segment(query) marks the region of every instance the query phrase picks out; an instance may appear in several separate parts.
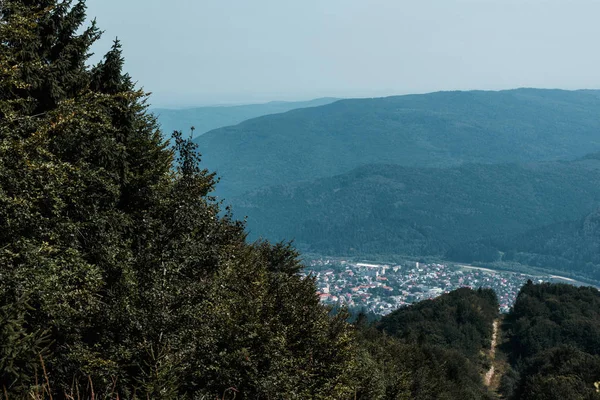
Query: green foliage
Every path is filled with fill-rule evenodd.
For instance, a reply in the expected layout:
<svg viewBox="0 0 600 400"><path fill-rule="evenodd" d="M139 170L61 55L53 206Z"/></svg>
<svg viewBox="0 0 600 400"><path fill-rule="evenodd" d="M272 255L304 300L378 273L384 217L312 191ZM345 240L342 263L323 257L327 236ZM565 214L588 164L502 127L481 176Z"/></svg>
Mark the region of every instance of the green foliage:
<svg viewBox="0 0 600 400"><path fill-rule="evenodd" d="M504 252L503 260L558 271L564 271L573 276L600 281L600 210L595 210L579 220L558 223L532 230L517 236L497 239L492 242L493 248Z"/></svg>
<svg viewBox="0 0 600 400"><path fill-rule="evenodd" d="M379 329L393 336L412 343L435 345L455 350L472 359L476 360L481 350L490 346L492 335L492 323L498 316L498 302L495 292L490 289L482 289L474 290L467 288L461 288L432 300L420 302L413 305L401 308L382 318L377 325Z"/></svg>
<svg viewBox="0 0 600 400"><path fill-rule="evenodd" d="M446 169L411 168L389 165L366 166L336 177L262 189L232 200L237 214L247 215L250 231L256 235L261 234L270 239L294 238L300 248L323 254L405 254L419 257L424 255L447 256L459 261L495 261L502 257L500 250L508 251L510 247L497 247L497 237L512 237L554 223L576 219L594 209L600 201L600 161L586 159L566 162L534 163L530 164L470 165Z"/></svg>
<svg viewBox="0 0 600 400"><path fill-rule="evenodd" d="M572 159L600 149L596 135L600 127L600 100L596 92L524 89L497 92L451 92L369 99L342 100L325 106L296 110L246 121L236 126L219 129L200 136L197 140L207 167L218 172L223 179L217 193L226 197L232 197L257 188L342 174L358 167L373 163L420 167L446 167L469 163L499 163L565 159Z"/></svg>
<svg viewBox="0 0 600 400"><path fill-rule="evenodd" d="M459 289L432 301L425 301L400 309L385 317L375 327L365 323L366 316L360 317L356 323L361 348L358 359L357 398L366 399L487 399L494 398L483 385L478 356L484 349L489 347L492 333L492 324L498 312L497 300L494 293L488 290Z"/></svg>
<svg viewBox="0 0 600 400"><path fill-rule="evenodd" d="M528 360L522 371L523 378L513 397L525 400L550 399L600 399L600 394L594 384L600 375L600 357L580 351L575 348L566 346L560 346L540 353Z"/></svg>
<svg viewBox="0 0 600 400"><path fill-rule="evenodd" d="M27 315L31 309L25 302L23 298L9 299L2 297L0 309L0 380L4 386L13 386L20 392L35 384L34 379L38 371L40 356L46 355L49 343L47 332L27 328Z"/></svg>
<svg viewBox="0 0 600 400"><path fill-rule="evenodd" d="M588 353L600 355L600 293L592 287L577 287L561 284L548 284L534 285L530 284L522 288L508 320L511 328L511 352L517 358L526 358L548 349L561 345L571 345Z"/></svg>
<svg viewBox="0 0 600 400"><path fill-rule="evenodd" d="M505 330L509 338L503 351L509 354L514 369L503 378L502 391L511 399L595 399L600 398L596 385L600 375L600 292L590 287L577 287L560 284L547 284L535 285L530 282L522 288L512 311L506 319Z"/></svg>
<svg viewBox="0 0 600 400"><path fill-rule="evenodd" d="M60 398L78 391L100 398L199 398L238 394L238 398L345 398L352 392L355 341L343 315L333 319L318 302L313 280L298 277L299 255L289 244L247 243L243 225L208 194L215 188L214 174L200 167L196 147L175 131L171 145L165 142L154 117L147 112L146 97L122 71L123 61L118 41L97 66L85 67L89 47L99 35L95 26L81 30L85 17L84 1L10 0L1 3L0 86L0 340L0 384L11 398L29 397L38 392ZM41 390L35 381L45 379Z"/></svg>
<svg viewBox="0 0 600 400"><path fill-rule="evenodd" d="M313 279L300 277L300 256L290 243L248 242L244 225L214 198L215 174L202 167L196 146L176 131L168 144L146 106L146 97L122 71L123 61L118 40L99 65L85 67L89 47L100 34L94 25L82 30L86 10L83 1L9 0L0 3L0 288L0 385L8 398L133 398L190 399L206 398L281 399L490 399L481 379L482 351L489 346L493 321L497 316L497 300L492 291L464 289L394 312L371 328L359 317L355 331L348 324L347 310L327 310L319 304ZM597 201L597 160L590 157L576 162L512 166L468 166L442 171L373 167L325 182L342 194L325 209L326 193L310 204L319 219L330 222L337 213L349 216L336 238L339 249L373 231L374 225L356 229L367 217L374 224L390 218L386 234L401 232L394 240L420 235L422 247L444 251L449 246L431 233L469 223L477 236L492 222L505 219L498 230L517 231L537 221L568 216ZM526 285L507 321L513 367L502 388L513 398L598 398L595 388L600 370L599 295L595 289ZM512 178L514 191L523 190L530 202L504 203L504 210L479 219L472 202L494 204L484 184L506 185ZM409 201L436 182L451 196L428 203L437 212L429 214ZM575 208L569 196L558 196L567 183L577 188L581 200ZM544 92L543 102L564 106L561 92ZM596 221L591 216L583 226L585 234L595 238ZM353 102L342 102L330 106L342 110ZM413 191L399 199L395 196L408 188ZM531 101L530 91L516 94ZM416 226L417 215L429 225ZM464 232L455 236L461 243L468 235ZM298 209L306 199L297 193ZM272 214L281 218L281 210L273 207Z"/></svg>

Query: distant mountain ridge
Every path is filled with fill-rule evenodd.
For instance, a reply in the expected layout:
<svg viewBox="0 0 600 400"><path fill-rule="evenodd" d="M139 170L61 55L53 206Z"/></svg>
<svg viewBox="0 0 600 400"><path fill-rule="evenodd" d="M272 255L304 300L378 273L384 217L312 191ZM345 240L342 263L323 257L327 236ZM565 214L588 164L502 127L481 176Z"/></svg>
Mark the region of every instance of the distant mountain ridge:
<svg viewBox="0 0 600 400"><path fill-rule="evenodd" d="M296 102L276 101L260 104L212 106L175 109L163 108L155 108L151 110L157 116L163 131L168 135L176 130L187 133L192 125L195 129L195 136L201 135L211 130L232 125L236 125L246 120L265 115L281 113L300 108L314 107L328 104L338 100L335 98L320 98L315 100Z"/></svg>
<svg viewBox="0 0 600 400"><path fill-rule="evenodd" d="M324 106L302 109L251 119L237 125L211 131L196 139L206 167L217 172L222 179L217 193L228 198L259 187L337 175L366 164L383 163L422 167L445 167L467 163L493 163L572 159L593 151L600 151L600 97L597 91L573 91L530 89L519 89L497 92L476 91L466 92L449 92L367 99L342 100Z"/></svg>

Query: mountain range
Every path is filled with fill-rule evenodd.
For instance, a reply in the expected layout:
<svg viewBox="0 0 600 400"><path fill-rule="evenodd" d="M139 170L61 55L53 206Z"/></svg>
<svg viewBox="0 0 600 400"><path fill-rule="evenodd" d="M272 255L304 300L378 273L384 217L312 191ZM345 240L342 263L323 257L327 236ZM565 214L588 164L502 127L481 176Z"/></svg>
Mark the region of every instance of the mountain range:
<svg viewBox="0 0 600 400"><path fill-rule="evenodd" d="M298 102L292 102L276 101L263 104L233 105L235 106L215 106L199 107L180 109L156 108L151 110L158 118L164 133L169 134L176 130L187 133L192 126L195 128L194 135L201 135L207 132L215 129L240 123L246 120L266 115L286 112L294 109L321 106L338 100L334 98L321 98L313 100Z"/></svg>
<svg viewBox="0 0 600 400"><path fill-rule="evenodd" d="M561 160L573 159L600 150L600 97L596 91L578 91L518 89L498 92L479 91L463 92L447 92L368 99L341 100L324 106L300 109L251 119L236 125L213 130L196 139L206 167L217 172L221 179L217 194L229 198L260 187L333 176L367 164L392 164L415 167L448 167L471 163L485 164Z"/></svg>

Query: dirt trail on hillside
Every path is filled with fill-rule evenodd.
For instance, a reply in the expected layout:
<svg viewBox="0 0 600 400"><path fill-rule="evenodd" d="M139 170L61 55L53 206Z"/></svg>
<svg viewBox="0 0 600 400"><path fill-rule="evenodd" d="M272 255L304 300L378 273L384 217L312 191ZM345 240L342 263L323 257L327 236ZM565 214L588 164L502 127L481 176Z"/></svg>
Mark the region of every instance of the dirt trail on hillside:
<svg viewBox="0 0 600 400"><path fill-rule="evenodd" d="M494 359L495 357L498 334L499 322L500 321L496 320L493 323L493 333L492 337L490 353L490 357L492 364L490 368L486 374L484 380L485 385L489 387L491 384L495 371Z"/></svg>

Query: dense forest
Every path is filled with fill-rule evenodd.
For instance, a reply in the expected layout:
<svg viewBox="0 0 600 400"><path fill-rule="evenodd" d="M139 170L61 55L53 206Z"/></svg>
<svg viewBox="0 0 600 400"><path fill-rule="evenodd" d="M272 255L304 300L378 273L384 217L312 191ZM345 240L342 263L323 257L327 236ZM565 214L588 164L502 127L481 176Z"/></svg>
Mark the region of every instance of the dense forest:
<svg viewBox="0 0 600 400"><path fill-rule="evenodd" d="M356 324L361 353L369 357L361 363L368 363L372 378L368 383L361 382L359 393L361 398L398 399L493 399L494 395L483 384L482 371L490 365L485 350L490 348L493 321L498 317L498 304L495 292L488 290L463 288L434 299L399 309L374 324L366 325L360 317Z"/></svg>
<svg viewBox="0 0 600 400"><path fill-rule="evenodd" d="M318 302L313 281L297 276L301 265L293 248L264 242L247 244L243 223L236 222L209 194L214 187L214 175L200 167L196 148L176 131L170 143L164 140L154 117L147 111L147 97L124 71L120 45L117 41L99 64L86 66L91 46L101 34L95 23L83 28L86 18L84 1L10 0L0 2L0 393L6 398L150 398L154 399L241 398L344 398L353 393L356 373L355 348L349 325L340 317L332 319Z"/></svg>
<svg viewBox="0 0 600 400"><path fill-rule="evenodd" d="M500 237L485 241L472 243L462 243L452 248L447 254L448 259L465 262L489 262L493 264L502 265L518 264L566 273L572 276L596 282L600 281L600 209L598 209L578 220L558 223L531 230L515 236Z"/></svg>
<svg viewBox="0 0 600 400"><path fill-rule="evenodd" d="M495 292L490 289L481 289L474 291L468 288L461 288L430 301L424 301L409 307L402 308L383 318L378 324L378 328L393 336L411 343L417 343L423 345L433 345L455 350L476 361L482 349L490 347L492 332L492 324L498 316L498 302Z"/></svg>
<svg viewBox="0 0 600 400"><path fill-rule="evenodd" d="M402 376L409 379L411 391L407 399L469 399L504 398L510 400L568 400L600 399L600 293L597 289L560 284L534 284L530 281L521 290L513 309L502 320L503 342L498 350L509 364L502 374L497 392L485 388L481 381L482 370L495 363L484 350L490 346L492 322L498 317L496 296L492 291L460 289L433 300L425 301L398 310L372 325L362 325L358 320L357 329L362 350L369 354L372 369L387 390L386 398L398 398L395 384Z"/></svg>
<svg viewBox="0 0 600 400"><path fill-rule="evenodd" d="M118 41L98 65L86 67L90 46L101 34L94 24L83 30L85 3L10 0L2 3L0 62L3 67L0 91L0 260L0 385L5 398L282 398L314 399L453 398L473 390L478 399L485 395L479 375L467 359L457 358L453 351L427 345L416 347L403 339L393 339L375 329L376 343L368 340L371 328L364 326L364 333L348 324L344 311L333 316L318 302L313 279L298 276L301 265L297 251L287 244L247 243L243 225L209 195L215 184L214 175L201 167L195 146L178 132L166 142L145 104L146 96L122 70L123 60ZM373 367L388 378L373 374Z"/></svg>
<svg viewBox="0 0 600 400"><path fill-rule="evenodd" d="M578 288L562 284L547 284L535 285L530 282L521 289L513 310L505 319L505 328L508 338L503 350L508 354L512 367L503 377L501 388L507 399L545 399L549 400L574 399L600 399L600 293L595 289L587 287Z"/></svg>
<svg viewBox="0 0 600 400"><path fill-rule="evenodd" d="M418 167L445 167L471 163L498 163L548 161L581 157L588 153L600 151L597 134L600 128L600 97L596 91L575 91L520 89L500 92L448 92L369 99L341 100L325 106L295 110L282 114L272 115L246 121L236 126L223 128L206 133L197 139L206 167L217 172L222 179L216 193L228 198L257 188L342 174L360 166L379 163Z"/></svg>
<svg viewBox="0 0 600 400"><path fill-rule="evenodd" d="M596 155L572 161L545 162L522 164L470 164L446 169L401 167L396 165L374 165L362 167L345 174L313 181L260 189L232 200L236 214L248 216L248 226L252 237L262 236L277 240L291 237L302 250L323 254L403 254L417 256L429 255L462 262L487 261L511 261L575 273L591 278L600 278L596 253L597 235L592 214L582 223L580 219L600 206L600 161ZM555 256L554 263L546 263L549 257L526 257L532 253ZM574 268L580 261L591 262L586 268Z"/></svg>

